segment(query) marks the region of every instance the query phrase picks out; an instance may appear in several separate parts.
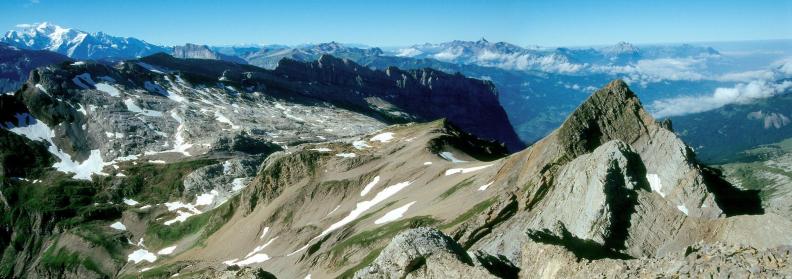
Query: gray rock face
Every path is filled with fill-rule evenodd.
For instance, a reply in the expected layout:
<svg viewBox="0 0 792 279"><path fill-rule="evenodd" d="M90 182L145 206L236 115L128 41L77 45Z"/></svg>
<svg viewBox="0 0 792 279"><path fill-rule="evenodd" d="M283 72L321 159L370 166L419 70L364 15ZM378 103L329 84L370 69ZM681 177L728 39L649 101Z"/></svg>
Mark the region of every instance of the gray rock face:
<svg viewBox="0 0 792 279"><path fill-rule="evenodd" d="M0 43L0 94L8 93L12 93L20 88L27 79L31 70L41 66L61 63L69 60L68 57L56 53L45 51L40 51L21 49Z"/></svg>
<svg viewBox="0 0 792 279"><path fill-rule="evenodd" d="M674 254L663 257L627 260L599 259L593 260L580 258L559 246L537 243L528 243L524 247L520 276L524 278L788 278L792 272L792 267L789 263L792 258L789 247L783 247L764 250L743 246L720 243L692 245Z"/></svg>
<svg viewBox="0 0 792 279"><path fill-rule="evenodd" d="M229 159L221 163L211 165L199 168L189 174L185 177L183 182L184 186L183 197L189 199L199 194L214 192L216 197L209 206L213 207L222 203L235 194L240 192L256 175L263 160L263 157L257 156L249 157Z"/></svg>
<svg viewBox="0 0 792 279"><path fill-rule="evenodd" d="M177 46L173 47L172 51L172 55L177 58L207 59L218 60L223 60L236 63L244 64L248 63L243 59L238 57L227 55L220 53L214 51L207 46L203 45L189 44L189 43L182 46Z"/></svg>
<svg viewBox="0 0 792 279"><path fill-rule="evenodd" d="M610 141L595 149L592 153L581 155L560 169L555 179L556 189L547 195L536 208L537 213L533 218L529 226L533 229L549 229L560 221L572 235L578 238L591 240L601 245L614 246L622 246L629 223L629 217L637 198L636 189L647 186L641 176L642 164L637 154L633 153L628 145L620 141Z"/></svg>
<svg viewBox="0 0 792 279"><path fill-rule="evenodd" d="M744 237L748 230L738 224L737 218L726 218L722 206L732 207L741 203L735 200L724 201L721 195L730 185L718 182L697 162L691 150L668 129L669 125L659 125L642 109L639 101L622 81L614 81L596 93L575 111L557 131L525 151L513 156L507 163L513 170L500 173L512 173L509 181L523 188L520 210L470 247L495 255L502 255L517 265L525 252L520 246L531 241L525 232L532 230L553 230L559 223L571 239L601 247L605 253L616 252L632 257L654 257L663 256L700 241L720 241L757 247L772 247L788 243L787 237L780 235L763 239ZM774 216L744 217L760 223L770 222ZM788 223L779 221L779 226L786 227Z"/></svg>
<svg viewBox="0 0 792 279"><path fill-rule="evenodd" d="M647 179L651 189L678 206L685 207L688 215L712 218L717 217L723 212L716 204L703 182L704 179L698 167L691 149L687 146L671 131L656 123L652 117L642 108L639 100L623 81L618 80L610 83L593 95L572 114L558 130L558 138L568 157L573 158L588 152L608 141L618 139L630 145L639 155L645 166Z"/></svg>
<svg viewBox="0 0 792 279"><path fill-rule="evenodd" d="M314 62L306 63L287 59L281 60L279 66L275 69L275 73L284 75L291 79L316 81L327 86L309 93L314 96L329 101L343 100L347 103L360 107L373 110L387 118L402 118L413 121L431 121L444 117L465 131L481 138L503 142L512 153L524 148L524 144L519 140L498 100L498 93L494 85L489 81L467 78L459 74L449 74L428 68L413 70L401 70L395 67L389 67L382 71L372 70L346 59L341 59L328 55L324 55ZM349 95L347 89L340 91L338 87L350 87L362 94Z"/></svg>
<svg viewBox="0 0 792 279"><path fill-rule="evenodd" d="M475 266L472 259L459 244L441 232L430 228L421 227L403 232L396 236L380 254L378 258L370 265L355 273L355 278L441 278L497 278L480 266Z"/></svg>

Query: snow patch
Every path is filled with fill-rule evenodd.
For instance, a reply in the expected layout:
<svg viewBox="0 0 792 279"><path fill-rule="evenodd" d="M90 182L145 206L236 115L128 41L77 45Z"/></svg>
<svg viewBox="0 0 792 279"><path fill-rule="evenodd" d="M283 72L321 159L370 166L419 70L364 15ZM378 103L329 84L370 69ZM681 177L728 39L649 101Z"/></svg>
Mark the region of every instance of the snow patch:
<svg viewBox="0 0 792 279"><path fill-rule="evenodd" d="M212 190L208 193L205 193L197 196L195 203L196 206L205 205L210 205L214 201L215 197L219 195L219 192L216 190Z"/></svg>
<svg viewBox="0 0 792 279"><path fill-rule="evenodd" d="M76 110L78 111L84 115L87 115L87 111L85 109L82 105L83 104L78 104L79 106L80 107Z"/></svg>
<svg viewBox="0 0 792 279"><path fill-rule="evenodd" d="M185 141L183 134L185 129L184 121L175 111L171 112L171 117L179 123L179 126L177 127L177 131L174 136L174 144L173 149L165 152L173 151L181 153L185 156L192 156L186 151L194 145Z"/></svg>
<svg viewBox="0 0 792 279"><path fill-rule="evenodd" d="M488 165L466 168L455 168L446 170L445 174L446 176L459 173L463 174L476 171L490 167L493 164L488 164Z"/></svg>
<svg viewBox="0 0 792 279"><path fill-rule="evenodd" d="M72 80L74 84L83 89L91 89L94 84L95 84L91 77L92 76L88 73L84 73L74 77Z"/></svg>
<svg viewBox="0 0 792 279"><path fill-rule="evenodd" d="M309 150L316 151L322 153L324 152L328 152L333 151L331 149L322 147L323 148L317 148L311 149Z"/></svg>
<svg viewBox="0 0 792 279"><path fill-rule="evenodd" d="M53 140L56 133L45 124L26 113L14 115L17 119L17 126L10 122L6 122L5 128L14 133L25 137L31 140L41 140L49 142L48 151L60 160L52 166L59 171L67 173L74 173L73 179L90 180L93 174L108 175L102 172L104 165L100 150L91 150L88 158L82 162L79 163L72 160L71 156L56 146Z"/></svg>
<svg viewBox="0 0 792 279"><path fill-rule="evenodd" d="M231 173L232 169L232 164L229 159L226 161L225 160L222 166L223 166L223 173L224 175L228 175Z"/></svg>
<svg viewBox="0 0 792 279"><path fill-rule="evenodd" d="M39 90L45 93L46 94L48 94L47 90L40 84L36 84L35 87Z"/></svg>
<svg viewBox="0 0 792 279"><path fill-rule="evenodd" d="M337 206L330 212L324 217L326 217L330 215L336 211L342 206L340 205Z"/></svg>
<svg viewBox="0 0 792 279"><path fill-rule="evenodd" d="M355 140L357 141L353 141L353 144L352 142L353 147L359 150L362 150L366 148L370 147L365 141L361 140Z"/></svg>
<svg viewBox="0 0 792 279"><path fill-rule="evenodd" d="M684 205L679 205L678 204L677 209L686 215L688 215L688 210L686 206Z"/></svg>
<svg viewBox="0 0 792 279"><path fill-rule="evenodd" d="M173 219L163 222L165 223L163 224L168 226L177 222L182 222L186 221L189 217L196 215L197 214L180 210L176 212L179 215Z"/></svg>
<svg viewBox="0 0 792 279"><path fill-rule="evenodd" d="M236 178L232 180L232 191L235 192L236 192L243 189L245 186L244 182L245 178Z"/></svg>
<svg viewBox="0 0 792 279"><path fill-rule="evenodd" d="M234 262L230 262L233 263L229 265L232 265L244 266L252 264L264 262L270 259L270 257L266 254L262 253L258 253L246 259L240 261Z"/></svg>
<svg viewBox="0 0 792 279"><path fill-rule="evenodd" d="M260 236L259 239L263 239L267 234L269 231L269 227L265 227L262 231Z"/></svg>
<svg viewBox="0 0 792 279"><path fill-rule="evenodd" d="M122 223L119 221L116 222L110 225L110 227L117 230L124 231L126 230L126 226Z"/></svg>
<svg viewBox="0 0 792 279"><path fill-rule="evenodd" d="M354 153L337 153L339 154L335 154L335 156L345 158L352 158L356 157L356 154Z"/></svg>
<svg viewBox="0 0 792 279"><path fill-rule="evenodd" d="M156 261L157 257L156 255L144 249L139 249L135 251L128 255L128 261L132 261L136 264L142 261L147 261L151 263L153 263Z"/></svg>
<svg viewBox="0 0 792 279"><path fill-rule="evenodd" d="M372 141L378 141L382 143L386 143L393 139L393 137L394 133L390 132L387 132L383 133L376 135L369 140Z"/></svg>
<svg viewBox="0 0 792 279"><path fill-rule="evenodd" d="M412 205L416 203L417 202L413 201L400 207L390 211L374 222L376 224L382 224L394 221L399 219L403 217L403 216Z"/></svg>
<svg viewBox="0 0 792 279"><path fill-rule="evenodd" d="M138 65L152 72L159 74L165 74L165 70L153 65L143 62L137 62Z"/></svg>
<svg viewBox="0 0 792 279"><path fill-rule="evenodd" d="M373 178L373 180L364 187L360 194L361 197L366 195L380 180L380 176L377 176Z"/></svg>
<svg viewBox="0 0 792 279"><path fill-rule="evenodd" d="M657 174L647 174L646 177L650 185L651 190L656 192L662 196L663 197L667 196L666 195L662 190L663 187L660 178Z"/></svg>
<svg viewBox="0 0 792 279"><path fill-rule="evenodd" d="M134 206L139 204L140 203L132 199L124 198L123 200L123 204L124 202L125 204L130 206Z"/></svg>
<svg viewBox="0 0 792 279"><path fill-rule="evenodd" d="M126 106L128 111L146 116L155 117L162 117L163 113L162 112L145 109L143 109L137 105L133 99L125 99L124 102L125 106Z"/></svg>
<svg viewBox="0 0 792 279"><path fill-rule="evenodd" d="M279 238L276 236L264 244L256 247L251 252L247 254L244 258L248 258L257 253L261 251L271 244L271 243L277 239Z"/></svg>
<svg viewBox="0 0 792 279"><path fill-rule="evenodd" d="M168 255L173 253L177 247L175 244L174 246L170 246L162 249L157 252L158 255Z"/></svg>
<svg viewBox="0 0 792 279"><path fill-rule="evenodd" d="M98 83L96 84L95 85L96 89L105 93L112 97L118 97L120 96L120 92L118 89L111 85L107 83Z"/></svg>
<svg viewBox="0 0 792 279"><path fill-rule="evenodd" d="M493 181L481 186L481 187L478 188L479 191L484 191L495 182Z"/></svg>
<svg viewBox="0 0 792 279"><path fill-rule="evenodd" d="M214 115L216 120L219 122L227 124L233 129L235 130L240 129L240 127L236 125L235 125L225 116L218 111L217 112L216 110Z"/></svg>
<svg viewBox="0 0 792 279"><path fill-rule="evenodd" d="M411 184L413 182L406 181L387 187L379 192L370 200L357 203L356 208L349 213L345 218L329 226L326 230L321 233L319 237L323 236L355 220L366 211L381 202L394 195Z"/></svg>
<svg viewBox="0 0 792 279"><path fill-rule="evenodd" d="M466 161L460 160L455 157L453 153L445 151L444 152L440 152L439 155L443 158L453 163L464 163L468 161Z"/></svg>

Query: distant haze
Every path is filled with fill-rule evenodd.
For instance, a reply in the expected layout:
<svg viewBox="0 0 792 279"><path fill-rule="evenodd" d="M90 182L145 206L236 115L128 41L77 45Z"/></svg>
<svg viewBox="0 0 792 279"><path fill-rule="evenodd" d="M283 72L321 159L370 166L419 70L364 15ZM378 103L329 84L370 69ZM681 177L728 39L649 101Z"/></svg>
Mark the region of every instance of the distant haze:
<svg viewBox="0 0 792 279"><path fill-rule="evenodd" d="M177 0L103 1L5 0L0 2L0 10L4 11L0 21L0 29L11 29L17 24L47 21L92 32L101 31L117 35L144 38L151 43L169 45L192 43L216 45L243 44L295 44L333 41L380 46L403 46L426 42L438 42L456 40L477 40L484 37L491 41L505 41L520 45L568 46L613 44L619 41L638 43L725 41L792 38L792 1L562 1L296 1L245 1L231 0L222 2Z"/></svg>

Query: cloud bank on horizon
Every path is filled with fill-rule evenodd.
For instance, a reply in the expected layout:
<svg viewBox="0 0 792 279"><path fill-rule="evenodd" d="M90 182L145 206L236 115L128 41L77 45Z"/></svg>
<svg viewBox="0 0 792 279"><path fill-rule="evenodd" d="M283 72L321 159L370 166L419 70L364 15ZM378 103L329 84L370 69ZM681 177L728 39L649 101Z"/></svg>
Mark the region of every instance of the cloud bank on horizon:
<svg viewBox="0 0 792 279"><path fill-rule="evenodd" d="M725 74L719 78L727 81L754 79L747 82L741 82L731 87L718 87L711 94L698 96L685 96L653 101L649 108L655 117L660 118L703 112L719 108L732 104L742 104L787 93L792 89L792 80L781 80L792 76L792 56L772 64L772 69Z"/></svg>

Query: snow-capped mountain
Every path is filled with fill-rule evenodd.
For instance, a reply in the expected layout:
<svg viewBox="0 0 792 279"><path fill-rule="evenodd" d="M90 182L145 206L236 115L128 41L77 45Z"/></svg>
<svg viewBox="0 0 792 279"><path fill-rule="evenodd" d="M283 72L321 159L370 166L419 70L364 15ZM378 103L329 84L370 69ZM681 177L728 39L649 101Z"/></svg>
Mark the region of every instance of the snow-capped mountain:
<svg viewBox="0 0 792 279"><path fill-rule="evenodd" d="M120 59L141 57L159 52L169 52L169 49L134 38L112 36L102 32L90 33L75 29L63 27L46 22L38 24L27 24L17 25L19 29L7 32L0 41L16 47L24 49L47 50L63 54L75 59Z"/></svg>
<svg viewBox="0 0 792 279"><path fill-rule="evenodd" d="M436 44L422 44L396 50L387 54L400 57L421 58L429 58L451 63L468 64L512 70L532 70L556 73L582 73L601 72L605 69L600 66L627 66L635 63L642 59L673 58L711 56L720 54L715 50L708 47L702 47L686 44L678 45L638 47L626 42L620 42L615 45L598 48L546 48L534 47L526 48L503 42L492 43L484 39L477 41L455 41Z"/></svg>

